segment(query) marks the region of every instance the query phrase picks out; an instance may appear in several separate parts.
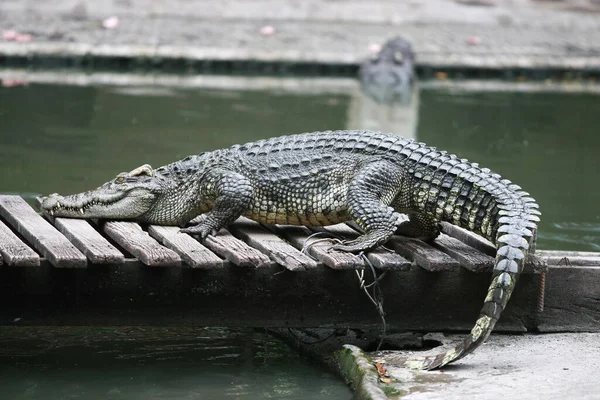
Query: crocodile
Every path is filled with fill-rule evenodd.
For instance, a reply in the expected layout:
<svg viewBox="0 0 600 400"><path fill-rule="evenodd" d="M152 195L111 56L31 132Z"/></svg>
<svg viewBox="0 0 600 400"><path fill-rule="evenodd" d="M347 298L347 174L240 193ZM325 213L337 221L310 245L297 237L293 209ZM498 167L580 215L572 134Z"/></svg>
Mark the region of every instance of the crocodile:
<svg viewBox="0 0 600 400"><path fill-rule="evenodd" d="M405 39L401 37L396 37L387 41L378 52L374 54L362 64L359 73L361 84L364 92L377 102L383 104L401 103L402 104L409 103L412 96L410 96L414 81L414 68L415 56L411 44Z"/></svg>
<svg viewBox="0 0 600 400"><path fill-rule="evenodd" d="M156 169L146 164L120 175L94 190L67 196L52 194L42 199L41 212L57 217L96 218L139 221L144 223L182 226L202 213L201 222L181 229L203 239L236 220L241 215L262 223L322 226L353 220L365 232L355 239L334 245L334 249L349 252L367 251L384 243L395 233L430 241L440 234L442 220L463 227L492 241L497 249L491 281L484 303L474 327L462 342L449 351L437 355L408 357L404 364L411 368L434 369L460 359L475 349L488 337L511 296L529 250L533 248L540 214L535 200L518 186L485 168L414 140L372 131L326 131L275 137L191 156Z"/></svg>

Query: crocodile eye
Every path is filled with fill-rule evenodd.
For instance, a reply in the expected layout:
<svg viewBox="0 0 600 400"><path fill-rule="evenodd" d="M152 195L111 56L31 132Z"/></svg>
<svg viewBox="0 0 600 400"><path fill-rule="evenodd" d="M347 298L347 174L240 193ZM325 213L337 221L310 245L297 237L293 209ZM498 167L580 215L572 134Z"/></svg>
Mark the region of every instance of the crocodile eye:
<svg viewBox="0 0 600 400"><path fill-rule="evenodd" d="M401 52L400 51L396 51L394 54L394 62L398 64L402 64L404 60L403 61L403 56Z"/></svg>
<svg viewBox="0 0 600 400"><path fill-rule="evenodd" d="M116 178L115 181L117 183L121 183L125 182L125 177L121 176L120 176Z"/></svg>

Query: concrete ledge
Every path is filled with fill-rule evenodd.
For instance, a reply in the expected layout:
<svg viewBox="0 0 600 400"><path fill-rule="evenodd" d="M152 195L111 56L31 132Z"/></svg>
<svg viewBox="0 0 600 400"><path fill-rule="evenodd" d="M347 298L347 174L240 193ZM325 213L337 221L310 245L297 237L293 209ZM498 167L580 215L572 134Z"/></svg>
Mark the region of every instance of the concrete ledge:
<svg viewBox="0 0 600 400"><path fill-rule="evenodd" d="M476 76L485 70L503 76L499 71L506 70L516 76L525 71L544 70L562 74L568 71L580 71L583 78L597 76L600 70L600 46L595 35L600 29L600 21L590 12L523 0L508 3L492 0L485 2L455 2L440 0L397 2L378 0L366 4L358 1L336 2L317 0L302 2L268 0L257 2L238 0L219 4L206 0L191 0L152 4L139 0L128 1L126 5L106 0L88 1L49 0L42 5L31 1L0 3L0 24L3 28L31 34L34 40L26 44L0 40L0 66L20 65L79 64L96 68L105 64L112 68L174 68L180 71L213 71L223 69L283 74L306 72L331 75L353 75L358 64L369 56L369 48L399 34L413 41L421 74L426 76L436 71L453 70ZM101 20L112 15L119 16L119 26L114 29L103 29ZM261 33L261 27L273 27L270 33Z"/></svg>

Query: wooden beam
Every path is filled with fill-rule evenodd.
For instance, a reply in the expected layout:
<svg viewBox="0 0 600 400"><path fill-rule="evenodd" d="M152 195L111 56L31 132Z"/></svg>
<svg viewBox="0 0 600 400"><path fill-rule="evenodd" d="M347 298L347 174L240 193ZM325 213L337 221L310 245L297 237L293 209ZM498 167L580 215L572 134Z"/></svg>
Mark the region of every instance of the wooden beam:
<svg viewBox="0 0 600 400"><path fill-rule="evenodd" d="M257 249L269 257L275 262L281 265L291 271L302 271L314 269L318 267L318 263L307 255L302 253L278 236L269 231L256 222L244 217L240 217L234 224L229 227L229 230L233 235L242 240L252 247Z"/></svg>
<svg viewBox="0 0 600 400"><path fill-rule="evenodd" d="M19 239L17 235L12 232L1 220L0 223L0 254L8 266L22 266L26 267L31 266L40 266L40 258L36 252L30 248Z"/></svg>
<svg viewBox="0 0 600 400"><path fill-rule="evenodd" d="M173 226L162 226L152 225L148 227L148 233L163 245L168 248L176 252L189 267L194 268L213 269L224 268L224 261L195 239L189 235L179 232L180 228Z"/></svg>
<svg viewBox="0 0 600 400"><path fill-rule="evenodd" d="M133 255L146 265L151 266L158 266L162 267L177 266L181 266L181 259L179 255L172 250L162 246L146 232L136 223L132 222L118 221L101 222L101 229L117 243L127 251Z"/></svg>
<svg viewBox="0 0 600 400"><path fill-rule="evenodd" d="M55 266L61 268L83 268L87 266L87 258L59 232L48 222L34 211L21 197L10 195L2 195L0 198L0 215L45 257Z"/></svg>

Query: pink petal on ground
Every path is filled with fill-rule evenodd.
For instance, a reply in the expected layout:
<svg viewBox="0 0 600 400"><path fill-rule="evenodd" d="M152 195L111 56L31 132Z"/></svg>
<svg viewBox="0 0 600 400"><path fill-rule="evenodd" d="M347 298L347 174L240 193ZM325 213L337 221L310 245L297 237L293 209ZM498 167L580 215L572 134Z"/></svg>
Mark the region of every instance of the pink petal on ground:
<svg viewBox="0 0 600 400"><path fill-rule="evenodd" d="M382 47L381 44L375 43L371 43L368 45L368 49L369 53L374 54L379 53Z"/></svg>
<svg viewBox="0 0 600 400"><path fill-rule="evenodd" d="M5 40L12 41L10 40L15 40L15 39L18 34L19 33L13 30L4 30L2 33L2 39Z"/></svg>
<svg viewBox="0 0 600 400"><path fill-rule="evenodd" d="M118 17L114 16L112 16L107 18L102 21L102 26L106 29L114 29L118 27L120 22Z"/></svg>
<svg viewBox="0 0 600 400"><path fill-rule="evenodd" d="M29 34L17 34L17 36L13 39L17 42L21 42L23 43L27 42L31 42L33 40L33 36Z"/></svg>
<svg viewBox="0 0 600 400"><path fill-rule="evenodd" d="M272 26L271 25L267 25L262 27L261 27L259 31L260 35L265 36L270 36L275 34L276 33L276 29Z"/></svg>
<svg viewBox="0 0 600 400"><path fill-rule="evenodd" d="M481 43L481 38L476 36L471 36L467 38L466 43L470 45L477 45Z"/></svg>

